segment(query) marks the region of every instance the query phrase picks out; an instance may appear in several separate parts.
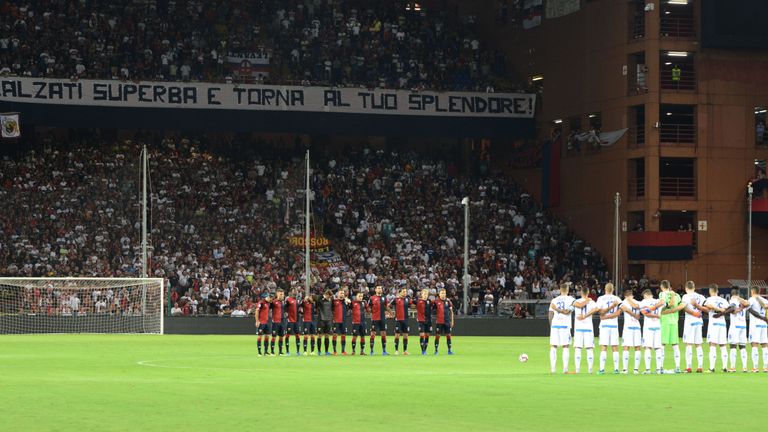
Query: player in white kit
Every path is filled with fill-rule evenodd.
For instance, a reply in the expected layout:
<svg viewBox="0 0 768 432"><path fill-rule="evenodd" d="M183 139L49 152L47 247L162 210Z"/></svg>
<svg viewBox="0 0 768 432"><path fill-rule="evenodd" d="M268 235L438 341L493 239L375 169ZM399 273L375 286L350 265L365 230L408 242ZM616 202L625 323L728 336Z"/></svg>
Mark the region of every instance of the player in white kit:
<svg viewBox="0 0 768 432"><path fill-rule="evenodd" d="M562 346L562 352L563 372L568 374L569 354L569 350L571 339L571 316L575 299L568 294L569 290L569 284L560 284L560 295L556 297L551 301L549 315L551 329L550 336L550 356L551 372L555 373L557 354L557 348Z"/></svg>
<svg viewBox="0 0 768 432"><path fill-rule="evenodd" d="M728 340L730 347L730 372L736 372L736 366L737 348L740 354L742 367L742 372L747 372L747 350L746 352L747 334L746 310L749 306L749 302L739 297L739 289L732 289L731 296L726 312L730 314L730 324L728 332Z"/></svg>
<svg viewBox="0 0 768 432"><path fill-rule="evenodd" d="M695 285L693 281L687 281L685 287L685 293L682 298L682 302L686 305L683 311L685 312L683 336L683 342L686 346L685 358L686 360L686 373L692 373L692 366L693 348L696 347L697 367L696 372L701 373L703 369L703 359L704 357L702 345L702 329L703 331L702 305L706 299L703 295L696 293L695 289Z"/></svg>
<svg viewBox="0 0 768 432"><path fill-rule="evenodd" d="M766 307L768 307L768 301L759 295L759 288L755 287L751 287L750 292L749 307L747 310L749 314L749 341L752 347L751 353L753 368L753 372L759 372L759 359L758 348L762 346L763 371L768 373L768 318L766 315Z"/></svg>
<svg viewBox="0 0 768 432"><path fill-rule="evenodd" d="M642 340L642 332L640 318L641 317L639 304L634 300L632 290L624 290L624 300L619 307L624 312L624 322L622 334L623 358L623 368L622 373L627 374L628 372L630 350L634 350L634 373L638 375L641 358Z"/></svg>
<svg viewBox="0 0 768 432"><path fill-rule="evenodd" d="M726 334L726 321L724 312L728 306L728 302L718 295L718 286L712 283L709 287L709 296L702 305L708 310L709 318L707 329L707 341L709 344L709 371L714 372L716 366L717 352L717 347L720 347L723 372L727 372L728 351L726 345L727 341Z"/></svg>
<svg viewBox="0 0 768 432"><path fill-rule="evenodd" d="M655 351L656 367L657 373L663 373L663 347L661 337L661 327L660 318L664 302L654 298L652 293L649 289L643 290L643 299L639 304L641 309L641 313L644 317L643 324L643 345L645 348L645 364L646 368L644 374L651 374L651 350Z"/></svg>
<svg viewBox="0 0 768 432"><path fill-rule="evenodd" d="M619 374L619 361L618 346L619 342L618 317L621 313L619 306L622 300L613 294L614 288L613 283L607 283L604 288L605 294L597 299L597 306L600 310L599 343L601 349L600 358L600 366L598 374L604 374L607 355L607 347L611 346L613 357L614 374Z"/></svg>
<svg viewBox="0 0 768 432"><path fill-rule="evenodd" d="M593 369L594 351L594 331L592 315L598 311L596 304L593 300L588 297L590 291L588 286L582 286L580 289L581 298L574 302L574 350L575 370L576 374L580 372L582 349L586 350L587 357L588 373L592 373Z"/></svg>

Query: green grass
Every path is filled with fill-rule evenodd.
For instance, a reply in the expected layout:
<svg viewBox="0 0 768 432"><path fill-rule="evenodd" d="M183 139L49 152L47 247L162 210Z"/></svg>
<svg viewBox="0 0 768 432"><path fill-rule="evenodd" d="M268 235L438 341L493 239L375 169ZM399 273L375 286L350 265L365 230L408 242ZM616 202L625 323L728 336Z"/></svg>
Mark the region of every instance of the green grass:
<svg viewBox="0 0 768 432"><path fill-rule="evenodd" d="M609 430L672 429L689 430L705 425L709 430L737 428L741 430L761 430L765 419L748 413L762 404L768 374L716 374L663 376L549 375L547 338L454 337L455 356L440 355L399 357L256 357L254 336L31 335L27 336L0 336L0 431L189 430L414 431L420 431ZM520 352L527 352L531 361L522 365L517 359ZM418 338L410 338L412 353L418 351Z"/></svg>

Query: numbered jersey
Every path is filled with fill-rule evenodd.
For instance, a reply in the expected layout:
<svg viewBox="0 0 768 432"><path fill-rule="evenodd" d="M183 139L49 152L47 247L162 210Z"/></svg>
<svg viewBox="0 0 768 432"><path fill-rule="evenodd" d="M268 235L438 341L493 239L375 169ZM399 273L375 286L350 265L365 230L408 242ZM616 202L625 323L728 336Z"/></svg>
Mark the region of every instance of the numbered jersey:
<svg viewBox="0 0 768 432"><path fill-rule="evenodd" d="M692 312L698 310L692 306L694 302L699 305L703 305L706 299L705 297L697 293L691 294L685 294L682 298L682 302L686 304L685 310ZM687 313L686 312L684 321L684 325L689 326L695 323L698 324L703 323L703 317L696 317Z"/></svg>
<svg viewBox="0 0 768 432"><path fill-rule="evenodd" d="M645 316L644 319L644 325L647 327L660 327L660 318L649 317ZM651 298L649 299L645 299L640 302L641 309L649 309L659 303L658 299ZM661 316L662 310L664 309L664 305L651 312L655 315Z"/></svg>
<svg viewBox="0 0 768 432"><path fill-rule="evenodd" d="M606 314L611 314L615 313L618 309L619 305L621 301L617 296L611 294L607 295L604 295L598 298L597 303L597 307L600 309L604 309L614 304L616 304L612 308L606 311ZM618 316L616 317L602 320L600 324L602 326L607 325L611 325L618 326Z"/></svg>
<svg viewBox="0 0 768 432"><path fill-rule="evenodd" d="M746 309L739 311L735 311L741 307L741 303L737 300L732 298L728 305L734 307L734 311L730 315L730 320L731 326L746 327L746 317L747 313L748 313Z"/></svg>
<svg viewBox="0 0 768 432"><path fill-rule="evenodd" d="M627 329L631 328L636 329L640 329L640 321L631 314L625 311L623 312L624 322L624 328ZM636 308L629 302L625 299L619 307L624 307L630 310L635 314L639 314L640 310Z"/></svg>
<svg viewBox="0 0 768 432"><path fill-rule="evenodd" d="M564 296L562 295L555 298L551 301L551 305L561 309L573 311L573 304L575 300L572 296ZM571 316L568 314L562 314L558 312L553 310L554 314L551 324L554 327L560 327L564 326L567 328L571 328Z"/></svg>
<svg viewBox="0 0 768 432"><path fill-rule="evenodd" d="M574 306L574 329L579 330L586 330L593 331L593 320L591 316L588 317L582 320L577 319L579 315L586 315L593 311L593 310L597 308L596 303L590 299L588 303L581 307Z"/></svg>
<svg viewBox="0 0 768 432"><path fill-rule="evenodd" d="M768 305L768 300L766 300L761 297L751 297L749 300L749 309L755 312L762 317L766 317L766 305ZM760 324L764 324L765 322L755 317L750 315L749 319L756 322Z"/></svg>
<svg viewBox="0 0 768 432"><path fill-rule="evenodd" d="M718 296L709 296L705 301L704 306L713 306L722 309L726 309L728 306L728 301ZM717 318L713 316L718 312L713 310L708 311L709 317L709 325L717 324L726 325L725 315Z"/></svg>

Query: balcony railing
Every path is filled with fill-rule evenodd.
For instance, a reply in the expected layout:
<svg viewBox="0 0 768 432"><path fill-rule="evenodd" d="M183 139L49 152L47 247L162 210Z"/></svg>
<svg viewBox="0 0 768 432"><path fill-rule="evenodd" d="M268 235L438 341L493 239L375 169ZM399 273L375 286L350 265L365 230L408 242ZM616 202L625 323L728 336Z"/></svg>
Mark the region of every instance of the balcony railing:
<svg viewBox="0 0 768 432"><path fill-rule="evenodd" d="M695 37L695 22L693 16L683 16L661 15L660 32L661 37L674 38L691 38Z"/></svg>
<svg viewBox="0 0 768 432"><path fill-rule="evenodd" d="M629 179L628 184L628 196L629 200L637 200L643 198L645 195L645 178L635 178L633 179Z"/></svg>
<svg viewBox="0 0 768 432"><path fill-rule="evenodd" d="M660 180L660 196L665 198L682 199L695 199L696 193L695 179L691 178L660 177L659 182Z"/></svg>
<svg viewBox="0 0 768 432"><path fill-rule="evenodd" d="M688 91L692 91L696 89L696 74L695 70L689 69L681 69L679 76L675 76L671 68L662 68L660 76L660 85L662 90Z"/></svg>
<svg viewBox="0 0 768 432"><path fill-rule="evenodd" d="M645 32L645 16L643 12L641 12L633 18L631 36L633 40L638 40L644 38Z"/></svg>
<svg viewBox="0 0 768 432"><path fill-rule="evenodd" d="M628 135L628 148L637 148L641 147L645 145L645 125L638 125L629 128Z"/></svg>
<svg viewBox="0 0 768 432"><path fill-rule="evenodd" d="M660 137L660 144L686 145L694 145L696 141L696 134L695 125L691 124L675 124L665 123L660 125L659 129Z"/></svg>

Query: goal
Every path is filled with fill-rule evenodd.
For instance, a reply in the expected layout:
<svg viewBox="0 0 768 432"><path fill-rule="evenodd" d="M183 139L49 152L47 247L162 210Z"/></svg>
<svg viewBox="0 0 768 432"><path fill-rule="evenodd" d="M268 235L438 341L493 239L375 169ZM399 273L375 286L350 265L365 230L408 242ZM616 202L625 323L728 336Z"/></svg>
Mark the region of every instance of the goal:
<svg viewBox="0 0 768 432"><path fill-rule="evenodd" d="M159 278L16 278L0 277L0 334L55 333L163 333L163 279Z"/></svg>

